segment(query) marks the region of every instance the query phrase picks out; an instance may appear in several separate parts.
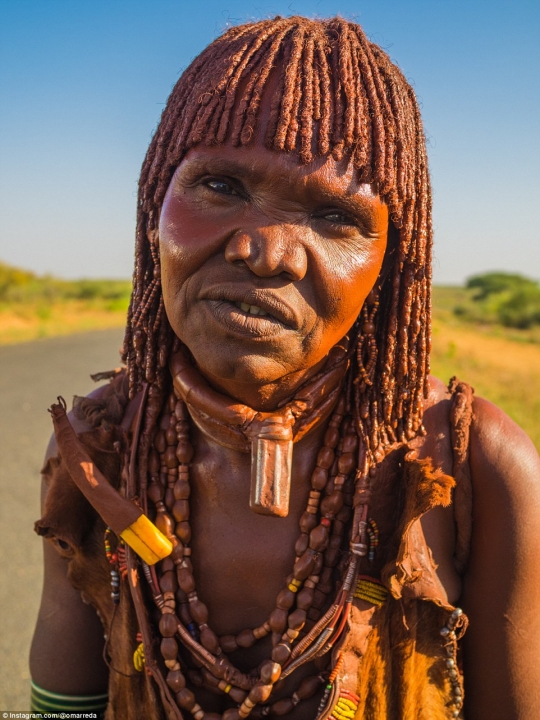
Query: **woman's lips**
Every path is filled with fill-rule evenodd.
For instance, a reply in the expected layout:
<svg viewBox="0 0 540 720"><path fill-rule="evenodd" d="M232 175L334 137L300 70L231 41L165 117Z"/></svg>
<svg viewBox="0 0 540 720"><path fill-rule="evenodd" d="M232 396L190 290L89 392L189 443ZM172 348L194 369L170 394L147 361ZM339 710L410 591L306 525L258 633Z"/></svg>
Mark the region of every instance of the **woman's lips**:
<svg viewBox="0 0 540 720"><path fill-rule="evenodd" d="M237 313L253 318L264 318L271 322L293 330L298 330L301 325L294 307L281 298L276 290L264 289L235 287L224 285L217 285L206 289L199 297L201 300L221 304L225 307L233 305Z"/></svg>
<svg viewBox="0 0 540 720"><path fill-rule="evenodd" d="M209 300L204 303L217 321L231 331L247 336L271 337L291 329L281 321L258 306L247 303L233 302L226 300Z"/></svg>

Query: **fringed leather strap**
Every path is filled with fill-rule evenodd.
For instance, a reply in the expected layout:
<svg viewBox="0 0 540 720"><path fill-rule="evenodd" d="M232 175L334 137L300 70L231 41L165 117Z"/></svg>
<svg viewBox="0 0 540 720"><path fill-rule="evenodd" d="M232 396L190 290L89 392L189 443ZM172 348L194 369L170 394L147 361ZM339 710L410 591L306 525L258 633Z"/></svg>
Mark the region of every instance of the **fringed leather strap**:
<svg viewBox="0 0 540 720"><path fill-rule="evenodd" d="M457 530L455 557L455 564L458 572L463 573L468 561L472 531L472 488L469 463L469 447L470 427L473 417L473 399L474 389L466 383L459 381L457 377L453 377L449 384L449 390L452 395L452 402L450 416L451 438L453 453L453 474L456 482L453 507Z"/></svg>

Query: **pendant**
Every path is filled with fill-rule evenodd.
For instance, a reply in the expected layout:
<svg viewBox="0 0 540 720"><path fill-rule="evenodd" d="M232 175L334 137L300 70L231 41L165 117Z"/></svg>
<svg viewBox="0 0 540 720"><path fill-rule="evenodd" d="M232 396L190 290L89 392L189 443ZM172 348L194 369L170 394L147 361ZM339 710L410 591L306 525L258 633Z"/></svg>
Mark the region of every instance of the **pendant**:
<svg viewBox="0 0 540 720"><path fill-rule="evenodd" d="M252 422L249 432L251 439L251 476L250 507L256 513L281 517L287 517L289 510L289 505L292 465L293 441L292 424L289 419L280 415L272 415L262 420Z"/></svg>

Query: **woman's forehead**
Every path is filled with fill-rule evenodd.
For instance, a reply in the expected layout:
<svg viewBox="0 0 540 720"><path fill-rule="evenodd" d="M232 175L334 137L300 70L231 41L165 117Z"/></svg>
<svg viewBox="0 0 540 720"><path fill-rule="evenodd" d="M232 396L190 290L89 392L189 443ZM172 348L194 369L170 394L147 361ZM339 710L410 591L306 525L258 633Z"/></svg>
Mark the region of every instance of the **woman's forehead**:
<svg viewBox="0 0 540 720"><path fill-rule="evenodd" d="M220 145L207 146L201 143L193 147L187 152L179 166L176 175L185 171L233 176L250 183L263 184L267 182L272 184L280 183L285 187L297 185L331 195L337 193L348 197L357 196L373 200L380 199L375 184L360 181L358 172L349 155L337 160L331 155L314 158L310 163L302 163L297 154L267 148L260 137L254 137L250 145L234 146L230 140Z"/></svg>

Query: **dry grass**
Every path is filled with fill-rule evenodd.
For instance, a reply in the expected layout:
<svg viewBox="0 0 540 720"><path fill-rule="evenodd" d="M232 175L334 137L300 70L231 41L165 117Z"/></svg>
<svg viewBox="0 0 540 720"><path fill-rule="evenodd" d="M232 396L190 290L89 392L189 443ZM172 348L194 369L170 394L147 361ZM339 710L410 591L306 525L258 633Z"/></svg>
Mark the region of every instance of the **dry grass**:
<svg viewBox="0 0 540 720"><path fill-rule="evenodd" d="M104 303L97 301L90 302L75 300L67 300L49 305L25 305L0 308L0 345L11 344L30 341L42 338L100 329L104 329L124 326L126 318L126 307L112 308Z"/></svg>
<svg viewBox="0 0 540 720"><path fill-rule="evenodd" d="M432 373L446 381L453 375L470 383L475 389L477 395L484 397L500 407L529 434L540 452L540 345L522 342L484 332L480 329L445 323L436 318L433 331Z"/></svg>

